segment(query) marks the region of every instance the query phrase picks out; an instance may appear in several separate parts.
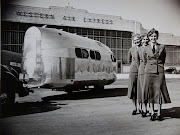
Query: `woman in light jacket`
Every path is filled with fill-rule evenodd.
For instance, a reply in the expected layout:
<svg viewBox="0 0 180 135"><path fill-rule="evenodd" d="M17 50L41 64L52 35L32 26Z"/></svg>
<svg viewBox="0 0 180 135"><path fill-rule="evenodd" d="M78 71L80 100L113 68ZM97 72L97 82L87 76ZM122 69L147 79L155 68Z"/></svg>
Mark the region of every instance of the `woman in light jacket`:
<svg viewBox="0 0 180 135"><path fill-rule="evenodd" d="M138 59L138 53L137 55L138 46L141 45L141 36L139 35L135 35L133 39L133 47L130 48L128 52L128 62L131 63L130 67L129 76L128 91L128 97L133 100L132 101L134 106L134 111L133 109L132 115L136 115L137 113L137 85L138 69L138 64L139 66Z"/></svg>
<svg viewBox="0 0 180 135"><path fill-rule="evenodd" d="M145 51L144 49L146 45L147 47L149 40L149 39L147 35L143 35L142 38L142 43L141 41L142 46L140 48L139 46L138 53L139 66L138 73L138 80L137 87L138 91L137 89L138 94L137 92L138 98L138 102L140 106L142 117L146 117L147 113L148 113L147 108L147 103L144 103L143 105L142 98L144 93L143 89L144 79L144 72L145 66L147 61L145 55ZM142 108L142 107L144 106L144 112Z"/></svg>
<svg viewBox="0 0 180 135"><path fill-rule="evenodd" d="M145 77L144 88L144 95L143 100L145 103L149 102L151 107L151 116L150 120L152 121L157 120L162 120L161 113L161 107L162 103L169 103L171 102L167 88L165 78L164 70L164 66L166 54L165 46L157 43L157 40L159 35L158 31L156 31L153 27L153 29L149 31L148 35L150 40L149 45L145 47L145 51L147 59L147 63L145 67L145 74L144 79ZM155 114L154 109L154 103L156 103L158 107L158 111L157 114Z"/></svg>

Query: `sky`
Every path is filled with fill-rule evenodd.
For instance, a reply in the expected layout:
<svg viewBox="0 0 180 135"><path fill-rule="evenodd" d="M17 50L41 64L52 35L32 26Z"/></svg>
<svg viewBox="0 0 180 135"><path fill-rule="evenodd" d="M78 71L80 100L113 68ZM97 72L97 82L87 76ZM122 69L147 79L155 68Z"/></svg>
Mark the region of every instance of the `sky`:
<svg viewBox="0 0 180 135"><path fill-rule="evenodd" d="M15 0L10 2L13 4L24 5L28 6L43 7L49 8L49 6L58 6L60 7L71 6L78 9L84 9L88 11L89 13L104 14L108 15L121 16L123 20L124 19L129 20L135 20L140 22L145 29L149 29L153 28L157 29L160 33L168 33L172 34L176 36L180 36L180 0Z"/></svg>

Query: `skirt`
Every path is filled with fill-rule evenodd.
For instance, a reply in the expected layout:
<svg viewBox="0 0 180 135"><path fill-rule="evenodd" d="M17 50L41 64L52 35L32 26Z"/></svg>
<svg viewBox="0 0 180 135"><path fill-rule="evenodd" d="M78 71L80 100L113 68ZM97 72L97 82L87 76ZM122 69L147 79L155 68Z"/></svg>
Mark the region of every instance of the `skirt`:
<svg viewBox="0 0 180 135"><path fill-rule="evenodd" d="M144 92L143 88L144 80L144 74L138 74L137 87L137 97L138 103L142 103L142 99Z"/></svg>
<svg viewBox="0 0 180 135"><path fill-rule="evenodd" d="M128 98L133 99L137 99L137 81L138 73L131 73L130 71L129 75L128 90Z"/></svg>
<svg viewBox="0 0 180 135"><path fill-rule="evenodd" d="M168 92L166 84L165 77L164 73L160 73L156 74L145 74L144 79L144 83L143 88L144 92L143 97L143 102L146 103L156 103L160 104L165 103L171 103L170 97Z"/></svg>

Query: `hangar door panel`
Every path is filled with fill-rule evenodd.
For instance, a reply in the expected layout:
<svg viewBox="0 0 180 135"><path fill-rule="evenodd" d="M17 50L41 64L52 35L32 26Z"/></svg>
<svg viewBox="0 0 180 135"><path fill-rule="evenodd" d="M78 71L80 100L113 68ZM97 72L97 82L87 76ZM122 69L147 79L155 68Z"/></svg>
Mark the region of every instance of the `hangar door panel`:
<svg viewBox="0 0 180 135"><path fill-rule="evenodd" d="M59 60L60 74L60 79L74 79L75 77L75 58L64 58L60 57Z"/></svg>

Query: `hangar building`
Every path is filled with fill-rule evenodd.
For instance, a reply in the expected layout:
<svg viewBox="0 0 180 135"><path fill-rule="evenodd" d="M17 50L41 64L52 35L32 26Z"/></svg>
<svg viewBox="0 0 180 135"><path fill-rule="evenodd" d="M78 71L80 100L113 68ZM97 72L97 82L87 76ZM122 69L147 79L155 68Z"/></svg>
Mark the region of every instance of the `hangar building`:
<svg viewBox="0 0 180 135"><path fill-rule="evenodd" d="M41 27L47 24L47 27L61 29L68 32L72 33L76 33L79 35L87 37L92 39L97 40L109 46L114 53L116 57L118 65L117 72L120 73L125 73L129 72L129 65L127 62L127 54L129 49L132 45L132 35L136 33L143 34L149 31L143 28L140 22L132 20L124 20L122 17L118 16L100 14L90 13L86 10L82 9L76 9L72 7L66 6L68 7L61 7L51 6L48 8L36 7L17 5L8 5L6 12L2 17L1 28L2 28L1 37L1 49L7 50L15 52L22 53L24 36L25 32L29 27L33 26L37 26ZM175 66L180 69L180 36L175 36L171 34L165 33L160 33L159 39L159 43L166 44L167 55L166 62L166 67L171 66Z"/></svg>

